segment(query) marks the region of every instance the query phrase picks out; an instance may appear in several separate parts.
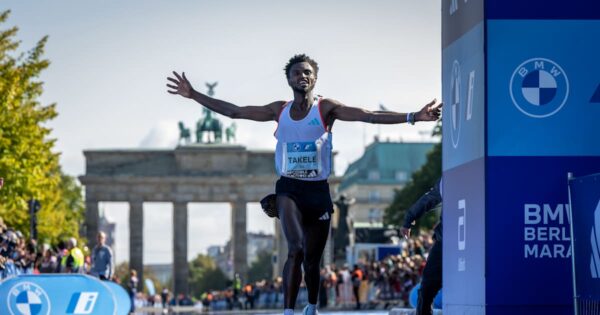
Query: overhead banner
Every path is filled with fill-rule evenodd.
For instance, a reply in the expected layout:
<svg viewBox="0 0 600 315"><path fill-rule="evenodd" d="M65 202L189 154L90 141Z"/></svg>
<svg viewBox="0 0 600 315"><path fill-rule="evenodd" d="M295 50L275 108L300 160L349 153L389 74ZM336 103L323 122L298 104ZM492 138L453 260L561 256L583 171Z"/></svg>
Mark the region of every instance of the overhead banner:
<svg viewBox="0 0 600 315"><path fill-rule="evenodd" d="M130 307L130 302L126 293L120 286L85 275L71 274L49 274L47 275L22 275L6 279L0 283L0 314L19 315L43 315L66 314L81 315L85 314L96 315L106 315L111 314L116 315L127 314Z"/></svg>

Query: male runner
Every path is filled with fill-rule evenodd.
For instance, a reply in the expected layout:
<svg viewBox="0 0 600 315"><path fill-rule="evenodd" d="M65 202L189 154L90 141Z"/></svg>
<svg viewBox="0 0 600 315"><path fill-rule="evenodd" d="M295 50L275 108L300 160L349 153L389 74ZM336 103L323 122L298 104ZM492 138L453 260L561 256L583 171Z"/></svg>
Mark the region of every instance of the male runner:
<svg viewBox="0 0 600 315"><path fill-rule="evenodd" d="M327 179L331 171L332 143L331 129L335 120L350 121L359 121L377 124L395 124L408 122L412 124L417 121L434 121L439 118L442 105L434 100L415 113L400 113L389 111L370 111L345 105L338 101L314 95L313 90L316 83L319 68L317 62L302 53L293 57L289 60L284 69L288 83L293 92L294 99L290 101L277 101L261 106L239 106L207 96L194 90L184 73L173 72L174 77L168 77L168 92L190 98L213 111L233 119L247 119L257 121L275 121L279 124L274 136L278 139L275 155L276 170L281 177L276 184L276 203L283 232L288 244L288 255L283 272L284 300L284 315L292 315L302 277L301 263L304 267L304 278L308 292L308 304L304 309L303 314L308 315L318 314L316 307L318 296L320 261L329 232L330 224L330 215L333 210Z"/></svg>

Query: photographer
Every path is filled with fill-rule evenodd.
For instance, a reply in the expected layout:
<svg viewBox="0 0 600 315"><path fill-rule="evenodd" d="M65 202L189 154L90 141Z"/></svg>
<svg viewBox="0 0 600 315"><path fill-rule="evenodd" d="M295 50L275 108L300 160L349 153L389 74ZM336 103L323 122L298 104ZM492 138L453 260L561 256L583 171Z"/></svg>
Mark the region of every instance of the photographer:
<svg viewBox="0 0 600 315"><path fill-rule="evenodd" d="M18 242L18 238L15 232L11 230L4 230L0 236L1 237L0 244L0 278L3 279L7 278L7 277L19 274L15 260L18 260L19 256L17 249Z"/></svg>

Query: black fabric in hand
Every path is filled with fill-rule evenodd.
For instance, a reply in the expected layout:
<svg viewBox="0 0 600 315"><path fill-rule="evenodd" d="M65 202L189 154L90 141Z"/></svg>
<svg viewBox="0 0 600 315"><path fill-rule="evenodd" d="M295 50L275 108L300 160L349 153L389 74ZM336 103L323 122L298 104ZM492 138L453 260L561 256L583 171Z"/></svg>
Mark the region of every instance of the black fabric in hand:
<svg viewBox="0 0 600 315"><path fill-rule="evenodd" d="M260 202L262 208L266 215L272 218L275 217L279 218L278 213L276 206L276 195L274 194L270 194L262 199Z"/></svg>

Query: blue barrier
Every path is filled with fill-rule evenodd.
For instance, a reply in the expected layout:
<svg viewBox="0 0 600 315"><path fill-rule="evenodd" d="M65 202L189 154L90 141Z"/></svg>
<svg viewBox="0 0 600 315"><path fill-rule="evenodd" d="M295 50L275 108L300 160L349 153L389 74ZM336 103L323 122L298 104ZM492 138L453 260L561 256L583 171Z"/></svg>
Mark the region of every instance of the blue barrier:
<svg viewBox="0 0 600 315"><path fill-rule="evenodd" d="M114 282L108 281L104 281L103 284L107 285L114 295L116 300L117 306L117 314L128 314L131 308L131 299L127 291L120 285Z"/></svg>
<svg viewBox="0 0 600 315"><path fill-rule="evenodd" d="M569 177L569 190L572 243L573 253L572 257L573 265L573 279L575 310L575 314L587 314L587 308L593 308L597 310L600 305L600 173L592 175L574 178Z"/></svg>
<svg viewBox="0 0 600 315"><path fill-rule="evenodd" d="M76 315L81 314L115 315L128 314L130 307L129 298L125 290L115 284L85 275L75 274L49 274L47 275L22 275L8 278L0 283L0 314L21 315L25 314L32 315L70 314Z"/></svg>
<svg viewBox="0 0 600 315"><path fill-rule="evenodd" d="M421 286L421 283L418 283L411 291L409 295L409 303L411 307L416 308L417 303L418 299L418 291ZM442 309L442 290L440 290L434 299L433 305L434 309Z"/></svg>

